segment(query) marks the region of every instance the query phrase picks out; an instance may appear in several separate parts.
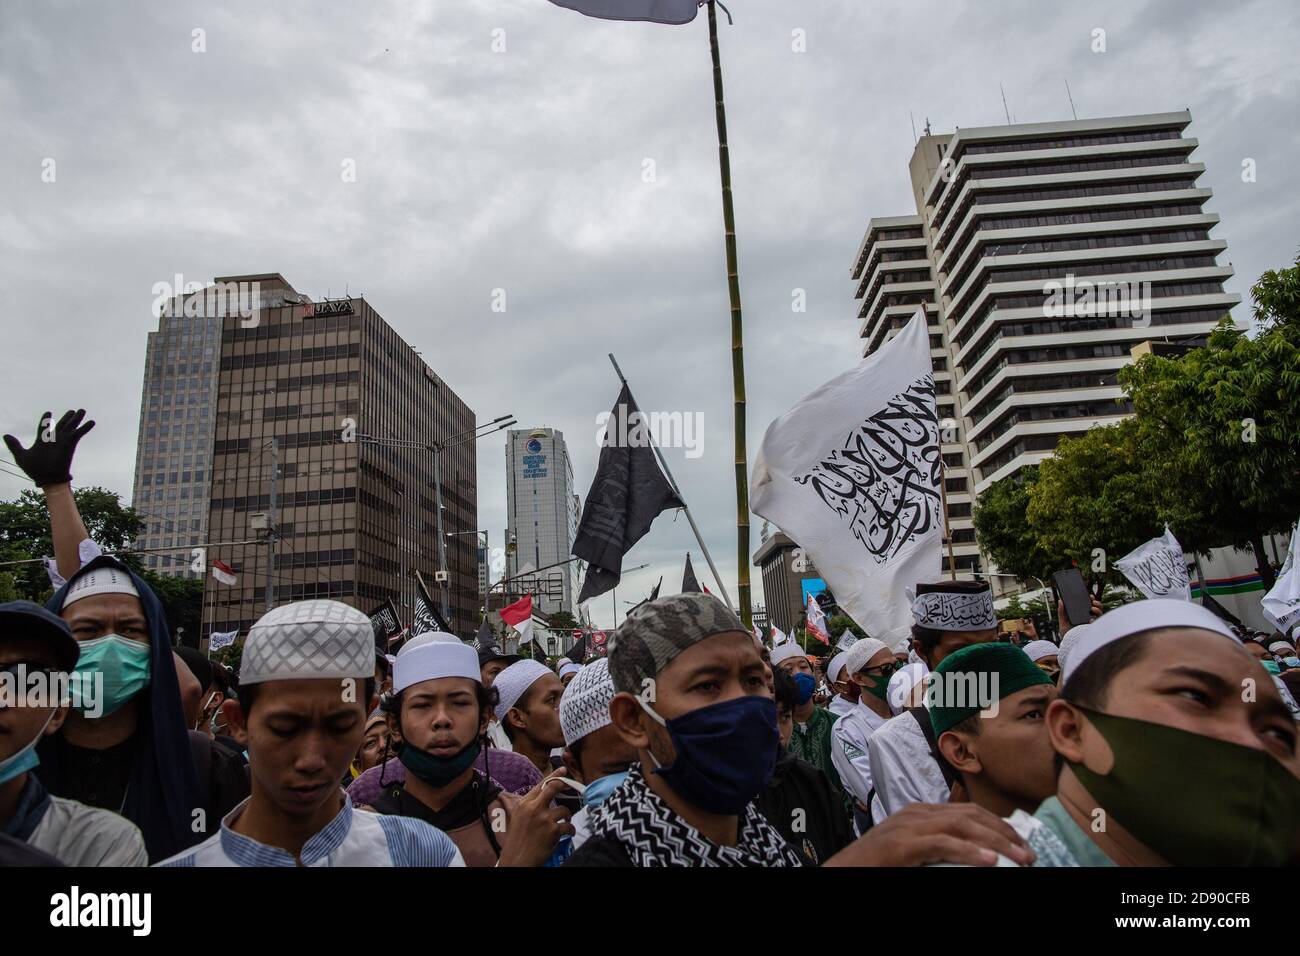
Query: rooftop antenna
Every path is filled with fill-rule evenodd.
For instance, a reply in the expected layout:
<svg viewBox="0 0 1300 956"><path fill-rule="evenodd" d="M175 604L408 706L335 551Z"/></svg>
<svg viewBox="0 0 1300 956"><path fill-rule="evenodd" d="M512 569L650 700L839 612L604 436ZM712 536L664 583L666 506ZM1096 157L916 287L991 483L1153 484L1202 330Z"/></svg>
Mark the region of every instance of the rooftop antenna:
<svg viewBox="0 0 1300 956"><path fill-rule="evenodd" d="M931 135L931 125L929 120L927 116L924 131L926 136Z"/></svg>
<svg viewBox="0 0 1300 956"><path fill-rule="evenodd" d="M1064 80L1073 116L1076 121L1078 119L1077 114L1068 82L1068 78Z"/></svg>
<svg viewBox="0 0 1300 956"><path fill-rule="evenodd" d="M1000 82L999 86L1001 91L1004 108L1004 112L1006 116L1007 125L1011 125L1011 119L1003 85Z"/></svg>
<svg viewBox="0 0 1300 956"><path fill-rule="evenodd" d="M918 140L916 132L914 117L913 113L909 109L909 117L911 124L912 133L913 133L914 144L915 146Z"/></svg>

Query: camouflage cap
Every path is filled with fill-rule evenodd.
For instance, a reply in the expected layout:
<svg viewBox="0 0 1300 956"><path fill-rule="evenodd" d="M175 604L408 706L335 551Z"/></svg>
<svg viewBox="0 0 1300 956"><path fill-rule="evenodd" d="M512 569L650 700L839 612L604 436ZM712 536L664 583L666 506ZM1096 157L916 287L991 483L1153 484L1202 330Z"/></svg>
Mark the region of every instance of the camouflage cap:
<svg viewBox="0 0 1300 956"><path fill-rule="evenodd" d="M705 639L721 633L737 632L750 636L750 632L735 613L720 600L709 594L693 592L675 595L644 603L632 610L610 637L608 655L609 672L616 692L641 693L644 679L656 677L678 654Z"/></svg>

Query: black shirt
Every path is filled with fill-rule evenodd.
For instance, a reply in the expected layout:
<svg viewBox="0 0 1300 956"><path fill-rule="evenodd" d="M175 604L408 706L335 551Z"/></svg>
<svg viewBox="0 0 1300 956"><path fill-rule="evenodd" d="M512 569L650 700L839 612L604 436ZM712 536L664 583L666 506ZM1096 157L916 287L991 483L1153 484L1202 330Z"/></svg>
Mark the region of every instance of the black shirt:
<svg viewBox="0 0 1300 956"><path fill-rule="evenodd" d="M389 785L371 802L371 806L380 813L410 817L423 820L444 831L459 828L482 818L489 804L501 791L500 787L487 780L476 770L469 784L461 789L446 806L436 811L405 791L403 784L399 782Z"/></svg>
<svg viewBox="0 0 1300 956"><path fill-rule="evenodd" d="M778 759L772 779L756 799L756 806L766 819L805 860L808 865L819 866L852 841L852 834L842 801L824 773L808 762L785 751Z"/></svg>

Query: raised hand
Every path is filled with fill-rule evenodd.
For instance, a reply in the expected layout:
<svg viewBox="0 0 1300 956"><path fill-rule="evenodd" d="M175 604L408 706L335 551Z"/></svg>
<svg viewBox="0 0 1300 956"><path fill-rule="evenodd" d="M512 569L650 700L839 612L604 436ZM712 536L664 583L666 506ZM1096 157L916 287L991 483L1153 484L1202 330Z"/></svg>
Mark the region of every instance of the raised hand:
<svg viewBox="0 0 1300 956"><path fill-rule="evenodd" d="M3 439L16 463L39 488L70 483L72 460L78 441L95 426L94 420L83 423L85 410L69 410L54 424L51 412L47 411L38 422L37 434L30 448L25 448L14 435L4 434Z"/></svg>

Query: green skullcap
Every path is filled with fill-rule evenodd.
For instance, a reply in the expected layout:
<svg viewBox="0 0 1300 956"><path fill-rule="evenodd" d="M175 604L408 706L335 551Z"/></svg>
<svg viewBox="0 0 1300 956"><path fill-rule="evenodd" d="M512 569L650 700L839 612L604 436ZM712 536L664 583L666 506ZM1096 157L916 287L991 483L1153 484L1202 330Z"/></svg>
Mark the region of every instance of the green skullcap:
<svg viewBox="0 0 1300 956"><path fill-rule="evenodd" d="M932 683L927 692L926 698L935 738L993 703L1030 686L1052 683L1050 677L1031 660L1019 647L1006 643L992 642L966 646L946 657L934 670Z"/></svg>

